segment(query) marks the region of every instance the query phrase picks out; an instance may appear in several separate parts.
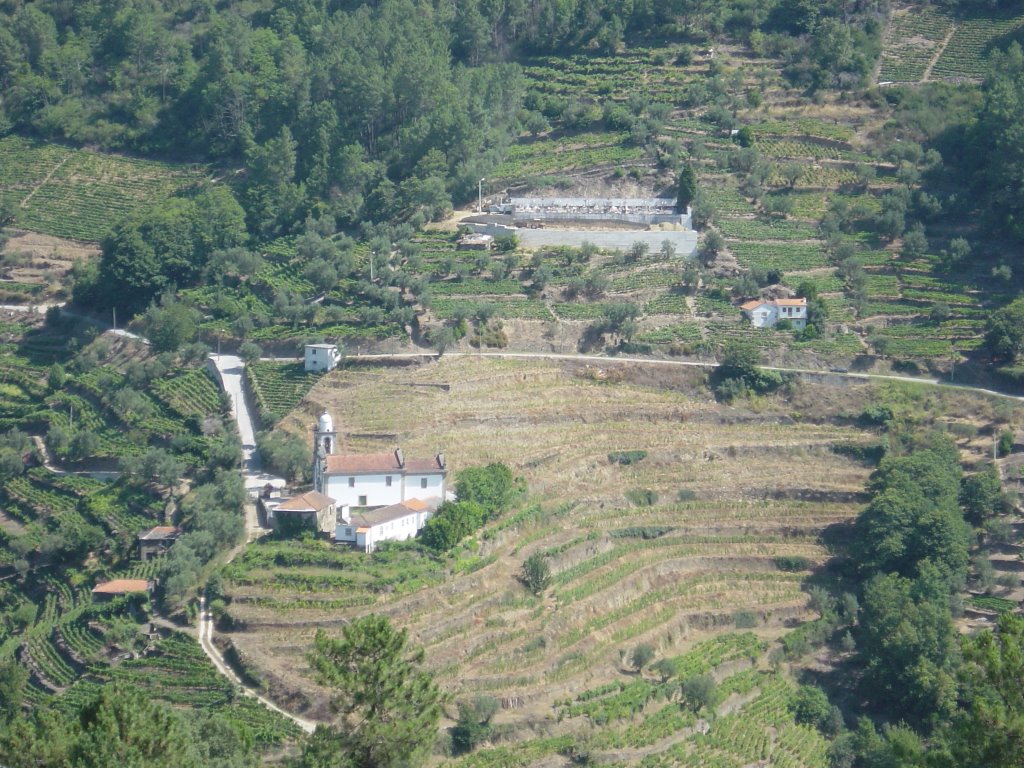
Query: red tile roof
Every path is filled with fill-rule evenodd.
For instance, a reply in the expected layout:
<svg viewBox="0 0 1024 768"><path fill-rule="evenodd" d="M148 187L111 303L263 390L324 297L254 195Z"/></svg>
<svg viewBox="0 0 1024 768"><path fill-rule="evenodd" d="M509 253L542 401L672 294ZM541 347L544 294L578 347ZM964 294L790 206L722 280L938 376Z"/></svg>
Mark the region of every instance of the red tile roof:
<svg viewBox="0 0 1024 768"><path fill-rule="evenodd" d="M354 474L363 473L400 472L401 468L394 453L390 453L355 455L330 455L326 457L326 468L328 473L342 474L347 473Z"/></svg>
<svg viewBox="0 0 1024 768"><path fill-rule="evenodd" d="M388 453L356 455L330 455L326 457L326 471L331 474L366 474L391 472L400 473L404 470L393 451ZM405 473L439 473L444 471L436 457L432 459L406 459L404 469Z"/></svg>
<svg viewBox="0 0 1024 768"><path fill-rule="evenodd" d="M439 473L445 471L436 457L431 459L408 459L405 463L405 470L407 474L428 473Z"/></svg>
<svg viewBox="0 0 1024 768"><path fill-rule="evenodd" d="M92 591L93 594L101 594L118 595L139 592L147 592L152 588L152 583L145 579L118 579L98 584Z"/></svg>
<svg viewBox="0 0 1024 768"><path fill-rule="evenodd" d="M778 306L806 306L807 298L794 298L792 299L777 299L774 303Z"/></svg>
<svg viewBox="0 0 1024 768"><path fill-rule="evenodd" d="M416 508L409 506L409 502L405 502L370 510L351 513L351 524L360 527L372 527L395 521L417 513L425 509L426 505L421 508Z"/></svg>
<svg viewBox="0 0 1024 768"><path fill-rule="evenodd" d="M751 300L740 305L740 309L748 311L754 309L766 303L766 302L759 300Z"/></svg>
<svg viewBox="0 0 1024 768"><path fill-rule="evenodd" d="M334 500L316 491L310 491L287 500L278 505L275 509L285 511L320 511L334 504Z"/></svg>

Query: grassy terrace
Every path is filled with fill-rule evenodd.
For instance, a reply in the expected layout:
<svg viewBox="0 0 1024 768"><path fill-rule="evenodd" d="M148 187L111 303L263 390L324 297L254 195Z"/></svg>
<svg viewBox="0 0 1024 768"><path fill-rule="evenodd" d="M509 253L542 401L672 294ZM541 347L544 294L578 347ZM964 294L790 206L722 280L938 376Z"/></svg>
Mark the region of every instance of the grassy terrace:
<svg viewBox="0 0 1024 768"><path fill-rule="evenodd" d="M317 543L263 541L224 571L233 615L244 627L232 639L259 668L290 685L305 687L302 654L312 628L329 615L332 621L370 610L390 615L423 643L437 678L455 694L523 695L549 709L560 691L576 691L618 679L619 653L639 642L651 642L669 655L683 653L703 633L728 631L734 612L756 604L759 631L771 635L786 618L805 615L806 596L800 587L805 574L779 571L775 558L798 555L815 564L828 556L816 537L821 528L852 516L868 469L831 451L831 445L873 439L853 429L813 423L782 425L775 418L717 408L696 390L691 396L681 373L666 374L683 392L622 380L611 370L603 379L553 364L515 360L445 358L414 368L342 370L330 374L306 396L310 408L328 407L348 434L344 450L371 451L396 441L371 435L395 435L410 457L443 448L452 469L494 461L508 462L529 484L533 504L487 528L480 539L446 562L403 549L364 558ZM554 574L551 590L541 599L526 592L515 577L524 558L533 551L547 554ZM646 449L645 459L628 467L609 463L609 452ZM282 420L280 428L306 434L305 416L295 414ZM624 494L640 489L649 504L637 505ZM759 448L767 441L775 447L767 454Z"/></svg>

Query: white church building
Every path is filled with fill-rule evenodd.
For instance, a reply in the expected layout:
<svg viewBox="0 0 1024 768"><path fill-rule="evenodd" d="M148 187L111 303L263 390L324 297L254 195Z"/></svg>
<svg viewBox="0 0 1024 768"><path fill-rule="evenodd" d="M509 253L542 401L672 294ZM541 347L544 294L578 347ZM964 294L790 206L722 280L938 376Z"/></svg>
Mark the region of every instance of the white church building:
<svg viewBox="0 0 1024 768"><path fill-rule="evenodd" d="M400 447L388 453L344 455L336 454L338 440L331 416L325 410L314 427L314 490L333 500L337 510L336 541L349 541L369 552L381 540L402 540L414 536L445 497L447 471L443 454L427 459L406 458Z"/></svg>

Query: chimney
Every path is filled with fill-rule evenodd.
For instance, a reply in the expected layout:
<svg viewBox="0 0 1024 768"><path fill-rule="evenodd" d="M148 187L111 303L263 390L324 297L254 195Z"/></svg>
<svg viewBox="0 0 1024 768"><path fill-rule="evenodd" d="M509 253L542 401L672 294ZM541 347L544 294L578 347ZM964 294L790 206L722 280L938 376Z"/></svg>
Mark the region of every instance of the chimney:
<svg viewBox="0 0 1024 768"><path fill-rule="evenodd" d="M439 452L436 456L436 460L440 468L443 469L445 468L445 457L443 452Z"/></svg>
<svg viewBox="0 0 1024 768"><path fill-rule="evenodd" d="M401 448L399 447L395 449L394 454L397 462L400 468L404 468L405 464L404 455Z"/></svg>

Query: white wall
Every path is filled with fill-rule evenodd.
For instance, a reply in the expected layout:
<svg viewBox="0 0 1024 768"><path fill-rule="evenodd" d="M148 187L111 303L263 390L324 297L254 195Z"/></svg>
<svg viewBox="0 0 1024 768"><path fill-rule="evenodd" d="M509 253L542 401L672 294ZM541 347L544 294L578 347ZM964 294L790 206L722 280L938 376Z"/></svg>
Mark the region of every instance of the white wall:
<svg viewBox="0 0 1024 768"><path fill-rule="evenodd" d="M319 348L305 347L304 369L308 372L317 372L333 370L337 366L339 355L335 348Z"/></svg>
<svg viewBox="0 0 1024 768"><path fill-rule="evenodd" d="M775 306L765 304L750 312L752 326L760 328L769 327L773 326L778 318Z"/></svg>
<svg viewBox="0 0 1024 768"><path fill-rule="evenodd" d="M402 502L402 477L399 471L391 474L353 475L355 482L354 487L349 487L349 476L339 475L330 475L327 479L327 488L324 494L334 500L338 506L347 504L353 507L364 506L359 503L359 496L366 496L366 506L386 506ZM390 475L392 486L387 486L386 479Z"/></svg>
<svg viewBox="0 0 1024 768"><path fill-rule="evenodd" d="M417 499L424 499L432 497L439 497L443 499L444 495L444 477L441 475L423 475L411 474L406 476L405 481L405 498L402 500ZM422 488L422 479L426 479L427 483L426 488Z"/></svg>

